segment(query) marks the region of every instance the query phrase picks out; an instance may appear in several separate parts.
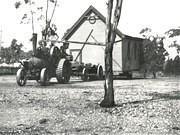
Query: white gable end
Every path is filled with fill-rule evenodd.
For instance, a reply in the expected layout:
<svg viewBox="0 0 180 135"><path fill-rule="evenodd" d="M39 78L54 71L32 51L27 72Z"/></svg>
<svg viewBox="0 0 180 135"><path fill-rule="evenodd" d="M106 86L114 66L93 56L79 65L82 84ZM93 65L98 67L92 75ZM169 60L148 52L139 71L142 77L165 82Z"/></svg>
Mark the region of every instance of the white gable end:
<svg viewBox="0 0 180 135"><path fill-rule="evenodd" d="M102 42L100 43L105 43L105 38L106 24L93 13L89 15L91 16L95 16L96 19L94 24L91 24L88 19L88 16L86 16L87 19L83 23L73 34L69 39L70 41L74 41L85 42L87 38L91 31L92 29L93 31L91 35L88 40L88 42L92 42L97 43ZM104 54L105 46L91 45L86 44L82 51L82 52L81 56L76 60L81 61L84 63L101 64L103 67L104 70ZM114 44L113 59L113 70L116 71L121 71L122 69L122 49L121 42ZM68 53L72 54L74 58L75 59L78 54L79 50L81 49L83 45L81 44L72 44L72 42L69 46ZM116 40L120 40L121 39L118 35L116 39Z"/></svg>

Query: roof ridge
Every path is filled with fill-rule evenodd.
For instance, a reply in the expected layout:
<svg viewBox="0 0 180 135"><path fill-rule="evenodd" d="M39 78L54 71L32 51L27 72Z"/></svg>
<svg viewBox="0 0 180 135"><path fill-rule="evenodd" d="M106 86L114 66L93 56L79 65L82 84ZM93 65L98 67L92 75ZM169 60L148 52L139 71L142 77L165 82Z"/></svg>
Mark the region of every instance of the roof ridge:
<svg viewBox="0 0 180 135"><path fill-rule="evenodd" d="M81 25L82 24L83 24L86 18L84 18L92 12L96 14L104 23L106 23L106 19L94 6L90 5L89 7L81 16L74 24L70 29L67 29L67 30L63 37L62 36L62 40L68 40L74 33ZM122 33L122 32L117 29L116 32L120 37L126 36Z"/></svg>

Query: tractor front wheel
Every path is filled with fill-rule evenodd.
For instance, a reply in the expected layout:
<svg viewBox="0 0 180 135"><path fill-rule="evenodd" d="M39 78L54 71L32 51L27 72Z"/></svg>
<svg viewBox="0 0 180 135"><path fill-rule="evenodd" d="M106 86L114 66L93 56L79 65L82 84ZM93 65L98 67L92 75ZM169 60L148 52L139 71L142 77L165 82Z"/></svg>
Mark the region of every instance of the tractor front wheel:
<svg viewBox="0 0 180 135"><path fill-rule="evenodd" d="M59 83L68 83L70 79L71 73L71 63L67 60L63 58L62 60L61 58L56 69L56 78Z"/></svg>
<svg viewBox="0 0 180 135"><path fill-rule="evenodd" d="M16 76L16 80L18 85L20 86L24 86L26 83L26 79L27 81L26 77L25 70L21 68L19 69L18 70Z"/></svg>
<svg viewBox="0 0 180 135"><path fill-rule="evenodd" d="M46 68L44 68L41 70L40 77L40 85L43 86L47 85L49 81L49 76L48 72Z"/></svg>

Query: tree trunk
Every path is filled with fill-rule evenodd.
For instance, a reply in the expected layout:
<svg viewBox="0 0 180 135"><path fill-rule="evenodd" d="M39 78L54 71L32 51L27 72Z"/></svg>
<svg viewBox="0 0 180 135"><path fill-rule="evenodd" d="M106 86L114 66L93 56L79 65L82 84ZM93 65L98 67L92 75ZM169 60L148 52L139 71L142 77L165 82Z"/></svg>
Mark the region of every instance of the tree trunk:
<svg viewBox="0 0 180 135"><path fill-rule="evenodd" d="M100 106L105 107L111 107L115 105L114 98L113 80L113 76L112 61L112 52L110 52L106 47L105 52L105 76L104 91L105 89L104 99L101 103Z"/></svg>
<svg viewBox="0 0 180 135"><path fill-rule="evenodd" d="M156 79L156 72L155 71L151 72L153 73L153 79Z"/></svg>
<svg viewBox="0 0 180 135"><path fill-rule="evenodd" d="M106 21L106 40L105 57L105 81L104 88L105 92L103 101L100 104L100 106L105 107L113 107L115 105L114 98L113 80L113 68L112 64L113 56L113 47L115 40L116 36L116 32L117 27L120 17L122 4L122 0L117 0L114 14L113 26L111 23L112 14L113 6L113 0L108 0L108 15Z"/></svg>

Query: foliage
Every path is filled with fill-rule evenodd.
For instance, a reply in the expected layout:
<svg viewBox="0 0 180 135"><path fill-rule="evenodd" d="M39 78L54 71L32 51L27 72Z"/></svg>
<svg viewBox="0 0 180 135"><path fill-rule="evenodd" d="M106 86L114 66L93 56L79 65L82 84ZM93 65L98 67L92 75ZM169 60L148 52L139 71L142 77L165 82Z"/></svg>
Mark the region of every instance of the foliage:
<svg viewBox="0 0 180 135"><path fill-rule="evenodd" d="M153 31L151 29L146 27L147 28L145 28L140 31L140 35L141 33L143 37L147 37L146 36L147 33Z"/></svg>
<svg viewBox="0 0 180 135"><path fill-rule="evenodd" d="M42 20L46 19L45 18L45 14L44 13L49 9L46 9L46 11L44 10L47 5L44 5L42 4L43 0L41 3L40 0L36 1L37 0L26 0L22 1L22 0L20 1L16 1L15 4L15 8L18 9L23 5L28 6L30 6L30 12L28 11L23 11L25 12L23 16L22 17L21 23L25 23L27 20L29 24L31 19L32 22L32 19L35 19L34 16L36 13L37 19L36 17L37 21ZM52 0L48 0L46 1L50 1L50 2L55 4L56 6L57 2L58 1ZM39 5L38 2L40 2L40 3Z"/></svg>
<svg viewBox="0 0 180 135"><path fill-rule="evenodd" d="M42 28L42 38L45 39L48 37L49 38L51 36L56 36L57 39L58 37L58 36L56 32L57 28L55 24L51 24L52 19L56 8L57 6L57 1L59 0L37 0L39 1L33 0L26 0L22 1L23 0L15 2L15 8L18 9L22 6L20 5L30 6L27 8L30 8L30 11L24 11L24 14L21 19L21 23L28 24L31 22L32 26L32 30L34 34L35 28L35 23L38 24L35 22L44 21L39 23ZM49 8L50 6L53 7L52 13L51 16L48 16L49 12L48 14ZM54 5L50 5L51 2ZM44 3L45 1L46 3L46 4ZM45 23L45 28L44 26Z"/></svg>
<svg viewBox="0 0 180 135"><path fill-rule="evenodd" d="M40 15L38 18L40 18L41 15L41 19L42 17L43 19L42 14L43 9L42 11L43 8L40 8L39 6L35 8L32 10L31 8L31 12L27 11L23 11L25 12L22 17L21 20L20 24L21 23L30 23L31 18L32 20L32 15L35 13L41 14ZM35 5L35 1L30 0L26 0L22 1L23 0L19 1L16 1L15 4L15 8L18 9L24 4L26 5L30 5L31 7ZM39 12L41 13L38 13Z"/></svg>
<svg viewBox="0 0 180 135"><path fill-rule="evenodd" d="M23 45L21 44L23 43L18 44L16 39L13 39L10 46L10 53L12 57L11 60L11 62L17 62L19 60L20 54L22 50Z"/></svg>
<svg viewBox="0 0 180 135"><path fill-rule="evenodd" d="M154 36L150 33L148 33L152 31L150 30L152 29L146 28L139 33L144 34L145 39L143 43L144 53L144 57L145 63L143 67L146 72L148 71L153 73L153 77L156 78L156 72L159 71L163 71L163 67L165 60L165 58L168 54L169 53L165 50L163 41L164 39L164 37L157 36L159 35Z"/></svg>
<svg viewBox="0 0 180 135"><path fill-rule="evenodd" d="M171 29L164 33L166 34L171 38L176 36L180 36L180 28L175 28L177 29Z"/></svg>
<svg viewBox="0 0 180 135"><path fill-rule="evenodd" d="M173 63L174 74L178 74L179 76L180 72L180 57L177 55L174 60Z"/></svg>
<svg viewBox="0 0 180 135"><path fill-rule="evenodd" d="M173 60L172 59L168 59L165 63L164 68L164 73L168 75L171 74L173 74Z"/></svg>
<svg viewBox="0 0 180 135"><path fill-rule="evenodd" d="M12 57L10 51L11 53L10 47L6 48L2 47L1 50L1 55L0 53L1 57L0 55L1 59L1 63L3 63L4 62L9 64L11 61Z"/></svg>
<svg viewBox="0 0 180 135"><path fill-rule="evenodd" d="M175 60L171 59L168 59L166 62L164 69L164 73L167 75L180 75L180 58L178 55L173 59Z"/></svg>
<svg viewBox="0 0 180 135"><path fill-rule="evenodd" d="M168 47L175 47L177 50L178 55L180 51L180 45L178 44L176 39L175 38L175 37L180 36L180 28L174 28L176 29L171 29L164 33L167 35L168 35L169 38L173 38L174 39L173 43Z"/></svg>
<svg viewBox="0 0 180 135"><path fill-rule="evenodd" d="M21 59L30 58L28 57L32 56L32 51L26 52L25 52L22 50L23 44L21 43L18 44L16 39L13 39L11 43L10 47L2 47L1 50L1 55L0 53L1 61L0 60L1 64L2 62L9 63L7 64L17 62Z"/></svg>
<svg viewBox="0 0 180 135"><path fill-rule="evenodd" d="M173 43L168 46L171 47L175 47L178 55L180 51L180 46L175 39L175 41L174 41L173 42Z"/></svg>
<svg viewBox="0 0 180 135"><path fill-rule="evenodd" d="M15 3L15 8L18 9L20 7L21 3L22 2L18 1L16 2Z"/></svg>

